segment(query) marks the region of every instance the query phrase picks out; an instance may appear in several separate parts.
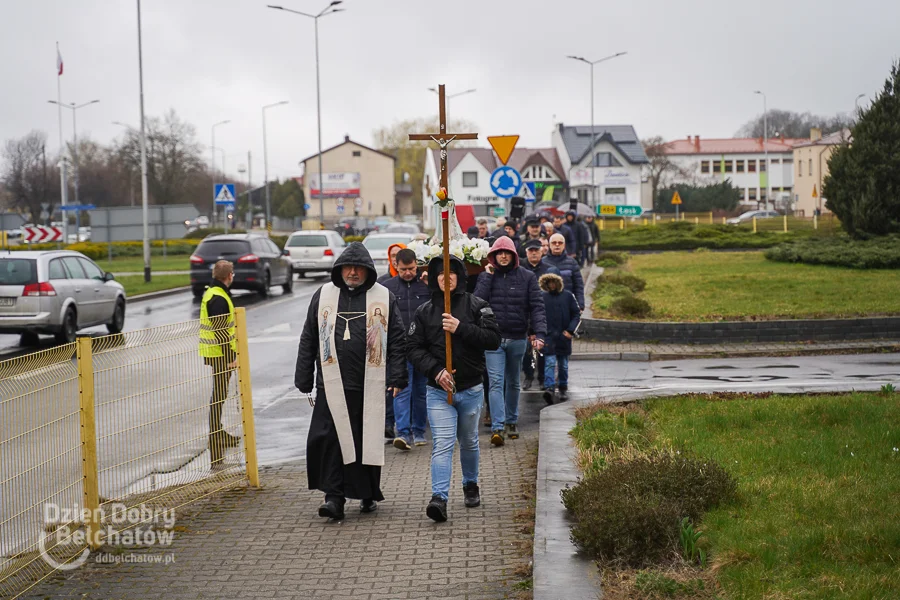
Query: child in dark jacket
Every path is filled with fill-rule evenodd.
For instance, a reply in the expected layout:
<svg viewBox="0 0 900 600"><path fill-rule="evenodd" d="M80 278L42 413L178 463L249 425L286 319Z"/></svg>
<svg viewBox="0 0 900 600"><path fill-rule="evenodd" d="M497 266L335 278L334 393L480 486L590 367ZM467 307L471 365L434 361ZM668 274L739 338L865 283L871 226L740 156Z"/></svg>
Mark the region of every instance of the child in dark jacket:
<svg viewBox="0 0 900 600"><path fill-rule="evenodd" d="M540 277L539 282L545 306L547 325L547 333L543 350L545 359L544 382L545 390L542 396L547 404L553 404L554 389L558 382L559 401L567 401L568 361L572 351L572 340L580 319L580 309L573 293L564 289L562 276L549 273ZM554 375L558 367L558 378Z"/></svg>

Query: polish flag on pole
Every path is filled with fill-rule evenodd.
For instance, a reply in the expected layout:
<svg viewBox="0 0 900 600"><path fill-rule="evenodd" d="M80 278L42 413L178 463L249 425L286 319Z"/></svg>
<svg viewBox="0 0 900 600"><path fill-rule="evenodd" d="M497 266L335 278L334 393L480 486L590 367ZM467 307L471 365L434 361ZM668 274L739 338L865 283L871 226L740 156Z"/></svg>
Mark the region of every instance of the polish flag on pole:
<svg viewBox="0 0 900 600"><path fill-rule="evenodd" d="M56 64L59 77L63 74L63 60L59 50L58 43L57 45L57 60Z"/></svg>

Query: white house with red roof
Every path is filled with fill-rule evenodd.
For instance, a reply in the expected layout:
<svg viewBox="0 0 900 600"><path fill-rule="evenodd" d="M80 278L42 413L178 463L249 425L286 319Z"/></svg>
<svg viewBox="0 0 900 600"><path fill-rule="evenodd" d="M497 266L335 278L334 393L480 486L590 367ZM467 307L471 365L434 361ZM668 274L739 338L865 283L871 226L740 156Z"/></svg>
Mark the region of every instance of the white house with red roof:
<svg viewBox="0 0 900 600"><path fill-rule="evenodd" d="M475 216L493 216L495 208L504 208L508 215L509 201L495 196L490 184L490 174L502 164L491 148L451 148L447 151L449 194L458 205L473 205ZM544 199L566 200L567 184L565 173L555 148L515 148L507 164L521 174L524 181L535 183L537 201ZM423 222L425 228L434 228L433 211L431 207L440 184L440 152L429 147L426 151L422 193L424 208Z"/></svg>
<svg viewBox="0 0 900 600"><path fill-rule="evenodd" d="M788 202L792 199L794 182L794 167L793 146L809 140L790 138L769 138L768 143L768 168L766 164L766 143L763 138L741 138L703 139L699 136L689 136L685 139L674 140L665 145L667 155L678 169L678 173L670 173L665 184L686 183L704 185L730 179L733 185L742 191L742 204L755 207L767 200L767 175L774 200L778 202ZM780 209L784 204L776 204Z"/></svg>

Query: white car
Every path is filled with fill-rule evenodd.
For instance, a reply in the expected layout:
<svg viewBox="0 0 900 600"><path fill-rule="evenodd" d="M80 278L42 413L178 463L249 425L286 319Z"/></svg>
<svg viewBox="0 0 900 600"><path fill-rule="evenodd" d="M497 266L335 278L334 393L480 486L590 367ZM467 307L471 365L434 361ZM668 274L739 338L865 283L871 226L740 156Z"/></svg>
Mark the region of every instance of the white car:
<svg viewBox="0 0 900 600"><path fill-rule="evenodd" d="M754 210L746 212L735 218L729 219L726 221L728 224L735 225L750 223L754 217L757 219L773 218L782 216L778 212L769 210Z"/></svg>
<svg viewBox="0 0 900 600"><path fill-rule="evenodd" d="M376 270L380 276L389 271L389 261L387 251L391 245L400 243L407 244L416 236L412 233L371 233L362 242L367 249L375 264Z"/></svg>
<svg viewBox="0 0 900 600"><path fill-rule="evenodd" d="M293 272L302 278L308 272L330 272L336 259L344 250L346 243L337 232L328 230L301 230L290 234L281 253L291 261Z"/></svg>

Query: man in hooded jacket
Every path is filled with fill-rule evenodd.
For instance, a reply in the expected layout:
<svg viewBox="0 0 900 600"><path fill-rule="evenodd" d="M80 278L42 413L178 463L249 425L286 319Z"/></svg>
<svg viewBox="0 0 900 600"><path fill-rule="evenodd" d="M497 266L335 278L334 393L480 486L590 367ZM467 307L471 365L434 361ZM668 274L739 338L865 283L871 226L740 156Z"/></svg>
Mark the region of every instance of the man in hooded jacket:
<svg viewBox="0 0 900 600"><path fill-rule="evenodd" d="M365 391L367 369L379 368L386 369L385 384L395 394L407 385L406 346L404 327L396 298L376 282L377 274L373 261L363 243L351 243L335 262L331 274L331 282L339 291L335 307L323 306L323 314L330 308L337 311L332 334L320 339L320 301L327 284L316 291L311 300L301 336L295 373L295 385L303 393L310 394L315 386L316 393L307 442L307 469L309 489L317 489L325 493L325 502L319 507L319 516L343 520L345 498L361 499L360 512L373 512L383 497L380 487L381 467L372 461L364 462L364 446L372 448L371 440L364 438L364 430L381 434L380 424L374 429L365 427L366 401L374 395ZM389 308L386 331L386 355L374 366L367 347L368 295L370 291L387 294ZM322 343L329 360L329 368L339 367L345 406L336 398L329 398L326 394L321 357ZM356 460L345 464L341 442L340 424L348 418ZM384 445L379 442L382 464ZM381 389L376 396L384 397Z"/></svg>
<svg viewBox="0 0 900 600"><path fill-rule="evenodd" d="M530 332L535 336L533 345L537 350L541 349L546 328L544 306L536 278L533 273L519 266L519 258L511 239L504 236L496 241L488 254L488 261L492 268L479 275L475 295L489 302L496 315L502 338L501 348L485 353L490 385L489 396L492 431L491 443L496 446L504 446L504 434L511 439L518 439L517 423L520 388L520 374L526 347L526 338Z"/></svg>
<svg viewBox="0 0 900 600"><path fill-rule="evenodd" d="M477 484L479 466L478 421L483 402L482 377L485 370L485 352L497 349L500 344L500 333L494 313L488 303L466 291L466 268L458 258L450 256L451 276L444 277L442 256L432 259L428 267L428 287L431 292L431 300L420 306L409 329L409 359L417 371L428 377L426 396L428 415L433 437L431 465L432 497L426 509L428 517L438 522L447 521L447 505L452 469L452 455L455 442L459 441L465 506L472 509L480 504L480 492ZM446 345L445 334L451 332L453 373L446 371ZM444 313L443 285L449 285L451 294L451 313ZM447 392L453 392L453 404L447 404Z"/></svg>

